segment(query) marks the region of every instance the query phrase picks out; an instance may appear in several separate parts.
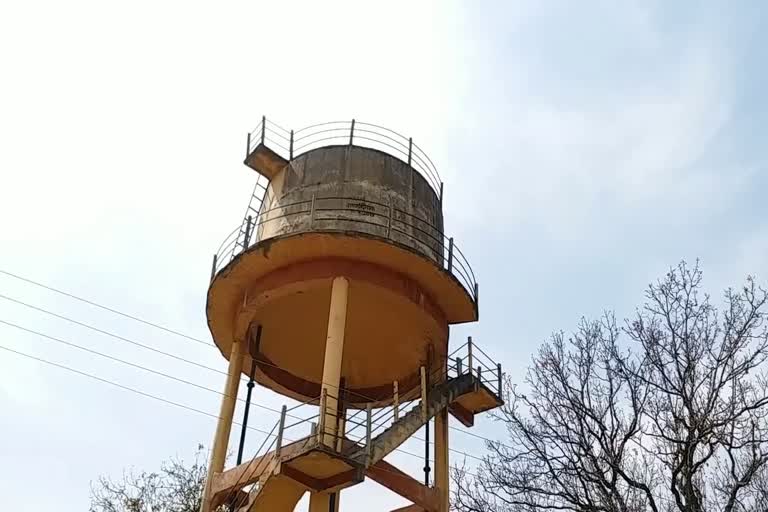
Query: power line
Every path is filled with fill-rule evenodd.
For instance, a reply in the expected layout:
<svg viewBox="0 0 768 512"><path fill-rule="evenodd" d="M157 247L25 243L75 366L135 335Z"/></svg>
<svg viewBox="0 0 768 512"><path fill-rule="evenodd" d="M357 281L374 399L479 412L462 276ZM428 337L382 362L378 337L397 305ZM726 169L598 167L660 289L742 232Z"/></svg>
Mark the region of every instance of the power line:
<svg viewBox="0 0 768 512"><path fill-rule="evenodd" d="M229 396L224 393L219 391L173 375L163 372L126 360L56 337L1 319L0 323L63 345L89 353L135 368L181 383L195 387L224 397ZM251 400L251 404L257 407L281 415L281 411L261 404ZM450 450L478 460L483 460L478 457L453 449ZM286 415L297 420L305 421L307 419L291 414ZM420 457L419 455L410 453L403 449L397 450L413 456ZM244 399L236 397L237 400L244 403ZM412 439L423 441L414 435Z"/></svg>
<svg viewBox="0 0 768 512"><path fill-rule="evenodd" d="M89 353L157 375L219 395L223 397L229 396L227 394L182 378L144 366L82 346L72 342L30 329L20 325L0 319L0 323L55 342ZM252 405L274 413L281 414L281 410L266 406L251 400ZM287 415L293 419L302 420L306 419L293 415ZM237 400L244 403L246 400L236 397Z"/></svg>
<svg viewBox="0 0 768 512"><path fill-rule="evenodd" d="M211 417L218 420L219 416L190 406L148 393L98 376L93 374L51 361L7 347L0 344L0 349L8 351L27 358L81 375L140 395L149 398L171 405ZM249 426L246 428L265 434L269 434L267 431L254 427ZM241 426L237 421L232 423Z"/></svg>
<svg viewBox="0 0 768 512"><path fill-rule="evenodd" d="M147 325L204 345L213 346L213 343L194 337L173 329L164 326L160 324L151 322L138 317L98 303L78 296L73 294L13 273L0 269L0 273L16 279L48 290L62 295L87 304Z"/></svg>
<svg viewBox="0 0 768 512"><path fill-rule="evenodd" d="M22 281L45 289L144 324L201 344L209 346L215 346L215 344L193 337L171 328L145 320L137 316L120 311L111 307L100 304L96 302L13 273L0 269L0 273ZM96 327L4 295L0 294L1 298L92 330L100 333L189 364L191 364L226 376L226 372L183 358ZM507 445L474 433L449 425L449 429L488 442L511 448ZM349 390L344 390L366 400L378 401L374 399ZM478 457L451 448L448 450L480 460ZM278 369L283 369L264 360L259 363ZM329 383L322 383L340 390L339 387ZM413 436L413 440L426 441L417 436ZM246 380L241 377L241 382Z"/></svg>
<svg viewBox="0 0 768 512"><path fill-rule="evenodd" d="M71 318L8 296L0 294L0 298L48 315L74 324L121 341L137 346L182 362L196 366L226 376L227 372L190 360L137 341ZM369 401L376 401L374 398L349 390L343 390L347 392ZM282 370L284 370L278 366L266 361L260 361L259 364ZM321 383L339 390L339 386L323 381ZM247 381L245 377L240 377L241 382Z"/></svg>
<svg viewBox="0 0 768 512"><path fill-rule="evenodd" d="M130 387L102 377L36 356L7 347L0 344L0 349L55 367L108 384L121 389L177 407L201 414L218 420L220 416L202 410ZM248 429L270 436L277 436L275 434L256 427L248 426ZM415 457L421 460L423 456L398 448L393 450ZM233 425L242 426L239 422L233 421ZM471 455L462 452L466 457Z"/></svg>
<svg viewBox="0 0 768 512"><path fill-rule="evenodd" d="M172 353L166 352L146 344L121 336L109 331L104 330L83 322L74 319L22 301L2 294L0 294L0 298L48 315L74 324L113 338L154 352L204 369L227 376L227 372L183 358Z"/></svg>
<svg viewBox="0 0 768 512"><path fill-rule="evenodd" d="M74 319L2 294L0 294L0 298L31 309L62 320L66 321L93 331L165 356L192 365L226 376L227 372L190 360L137 341ZM259 363L278 369L282 369L277 366L264 361ZM367 400L373 400L373 399L348 390L347 391ZM324 384L339 389L338 387L330 383L322 382ZM45 337L50 336L33 331L29 331ZM22 329L29 330L16 325L8 324ZM245 382L247 378L241 377L241 382ZM272 411L279 413L279 410Z"/></svg>

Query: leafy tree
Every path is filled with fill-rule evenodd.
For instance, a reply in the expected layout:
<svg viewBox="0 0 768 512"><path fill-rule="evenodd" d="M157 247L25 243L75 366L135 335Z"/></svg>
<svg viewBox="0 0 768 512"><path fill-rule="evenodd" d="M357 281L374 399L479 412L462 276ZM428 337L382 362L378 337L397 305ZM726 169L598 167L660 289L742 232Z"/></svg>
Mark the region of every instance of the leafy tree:
<svg viewBox="0 0 768 512"><path fill-rule="evenodd" d="M524 512L564 510L578 512L713 512L768 511L768 381L765 376L768 341L765 319L767 295L750 277L738 291L726 289L722 309L716 308L702 291L702 272L697 264L691 268L684 261L647 289L645 302L631 319L619 324L609 312L598 320L583 320L573 334L555 333L533 359L525 380L526 393L506 381L508 402L495 417L506 425L507 440L488 443L488 453L473 475L463 468L453 472L455 508L465 512Z"/></svg>

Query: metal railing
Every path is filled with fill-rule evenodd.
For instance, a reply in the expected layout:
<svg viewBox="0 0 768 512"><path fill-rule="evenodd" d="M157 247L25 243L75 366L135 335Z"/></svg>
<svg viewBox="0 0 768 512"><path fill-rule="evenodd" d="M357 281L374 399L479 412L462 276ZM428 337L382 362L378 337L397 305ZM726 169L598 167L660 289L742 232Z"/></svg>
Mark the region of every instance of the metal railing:
<svg viewBox="0 0 768 512"><path fill-rule="evenodd" d="M289 161L302 154L316 148L332 145L353 145L380 150L403 161L425 178L442 202L442 181L434 164L428 156L412 139L380 125L353 120L349 121L333 121L312 125L295 131L284 128L263 116L261 121L254 130L248 133L246 159L259 145L263 144L285 159Z"/></svg>
<svg viewBox="0 0 768 512"><path fill-rule="evenodd" d="M397 381L393 382L392 404L385 407L376 408L372 413L370 406L356 411L346 419L347 427L344 437L353 442L345 451L346 456L363 450L381 434L394 425L397 421L423 402L434 387L433 383L440 383L471 374L484 386L501 400L503 400L502 387L503 374L501 364L496 363L469 338L467 341L448 355L442 364L438 364L430 371L422 370L420 385L401 393Z"/></svg>
<svg viewBox="0 0 768 512"><path fill-rule="evenodd" d="M477 344L473 342L472 337L468 337L468 340L462 345L453 351L449 357L448 366L448 374L449 378L453 378L471 373L485 386L500 399L503 399L502 391L503 387L503 375L501 363L495 363Z"/></svg>
<svg viewBox="0 0 768 512"><path fill-rule="evenodd" d="M467 259L453 239L428 222L392 205L353 197L313 197L310 199L284 204L260 212L258 217L248 216L243 224L234 229L222 243L214 256L211 279L239 254L258 241L287 233L312 232L356 232L371 235L401 243L429 258L458 280L472 298L477 307L479 296L479 287L474 273Z"/></svg>
<svg viewBox="0 0 768 512"><path fill-rule="evenodd" d="M314 398L289 408L286 405L282 407L280 418L267 433L261 444L249 461L243 463L244 467L236 482L232 485L222 503L230 505L230 510L236 510L245 504L248 493L257 491L264 480L275 468L282 449L286 444L294 442L305 442L310 436L306 435L311 433L310 423L317 419L319 413L314 410L307 416L302 407L318 403L318 399ZM238 496L238 490L246 491ZM287 426L285 422L291 422ZM274 456L269 456L271 452Z"/></svg>
<svg viewBox="0 0 768 512"><path fill-rule="evenodd" d="M237 497L237 490L242 489L248 492L258 491L259 485L268 477L279 462L282 452L292 446L300 450L306 446L322 444L346 456L353 457L364 456L366 465L370 463L374 445L377 438L418 406L422 406L422 420L427 416L423 406L430 392L443 383L471 374L492 393L503 401L502 388L503 373L501 365L496 363L468 337L467 341L448 355L429 371L420 367L420 384L400 395L397 381L393 382L393 399L391 405L374 409L371 402L365 407L338 417L326 409L329 400L336 400L337 407L342 406L338 391L333 394L324 389L321 395L289 408L282 406L280 418L266 435L261 445L242 471L236 482L229 490L227 499L223 502L234 504L236 508L244 504L245 496ZM302 412L305 405L312 408L311 413Z"/></svg>

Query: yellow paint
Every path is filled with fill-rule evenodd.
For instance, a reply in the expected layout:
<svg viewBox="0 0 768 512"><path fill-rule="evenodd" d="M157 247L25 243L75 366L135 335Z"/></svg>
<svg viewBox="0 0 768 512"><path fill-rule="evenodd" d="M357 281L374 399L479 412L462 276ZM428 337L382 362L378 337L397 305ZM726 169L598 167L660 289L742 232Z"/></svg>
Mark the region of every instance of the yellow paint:
<svg viewBox="0 0 768 512"><path fill-rule="evenodd" d="M244 343L235 339L232 345L226 382L212 448L211 457L208 472L209 476L223 471L237 397L243 360L243 347ZM207 506L212 478L207 478L202 503L202 512L207 512Z"/></svg>
<svg viewBox="0 0 768 512"><path fill-rule="evenodd" d="M456 399L456 402L470 412L476 414L484 412L499 407L501 404L497 397L483 387L481 386L479 390L463 395Z"/></svg>
<svg viewBox="0 0 768 512"><path fill-rule="evenodd" d="M341 374L345 335L349 286L349 280L344 277L335 277L332 283L330 304L325 347L325 353L322 378L322 390L326 393L325 410L320 413L324 415L324 422L325 430L323 438L323 443L328 446L334 447L337 426L339 387Z"/></svg>
<svg viewBox="0 0 768 512"><path fill-rule="evenodd" d="M309 488L326 490L310 494L309 512L329 512L331 490L336 491L336 512L339 508L339 490L360 482L361 474L339 452L344 445L345 423L338 410L371 407L368 399L357 398L341 404L339 386L343 376L347 390L381 392L375 405L398 404L400 396L421 396L424 401L435 382L427 382L427 366L447 356L448 325L477 320L477 312L470 293L444 268L439 251L418 241L410 245L402 238L344 231L322 230L331 225L316 216L307 225L316 231L281 234L296 228L294 220L285 218L257 231L255 239L267 238L239 256L213 278L208 292L207 319L215 343L230 363L211 456L209 475L222 472L241 373L250 371L251 360L244 361L244 346L251 325L264 325L258 356L261 366L255 373L256 381L284 395L304 401L322 395L319 424L324 428L316 437L324 446L299 453L288 444L280 456L272 454L268 470L276 472L264 480L249 512L289 512ZM435 416L435 491L440 505L429 510L448 512L448 413L446 409ZM247 157L247 163L272 179L268 193L273 202L285 192L285 160L263 147ZM462 398L470 413L499 405L483 389ZM208 499L212 488L209 480L203 495ZM325 487L316 482L335 477ZM265 221L281 212L263 215ZM247 475L249 480L258 479L258 475Z"/></svg>
<svg viewBox="0 0 768 512"><path fill-rule="evenodd" d="M309 512L329 512L330 502L330 494L313 492L310 496Z"/></svg>
<svg viewBox="0 0 768 512"><path fill-rule="evenodd" d="M342 410L339 416L338 429L339 434L336 447L337 452L341 452L343 447L345 434L346 434L346 410L342 409ZM334 510L331 512L339 512L341 492L339 490L334 493L335 495Z"/></svg>
<svg viewBox="0 0 768 512"><path fill-rule="evenodd" d="M351 286L355 299L349 308L344 352L344 373L350 389L392 385L392 380L400 380L401 394L410 391L403 385L422 363L427 344L435 344L435 358L445 357L448 324L476 320L472 299L458 282L429 259L409 249L373 237L338 233L307 233L267 240L242 255L216 276L209 289L207 311L208 321L215 343L227 358L232 337L244 335L250 323L255 321L264 324L262 343L265 352L275 364L306 380L319 383L322 370L330 285L334 274L312 274L306 264L329 260L350 262L343 267L329 265L327 271L351 277ZM314 398L291 392L289 384L267 378L257 371L257 382L301 401ZM269 281L279 273L285 274L281 282ZM248 293L246 308L242 310L243 298ZM359 272L350 276L346 269Z"/></svg>
<svg viewBox="0 0 768 512"><path fill-rule="evenodd" d="M448 409L445 408L435 416L434 426L435 474L435 487L438 499L438 512L449 512L449 501L450 497L449 480L449 418ZM447 362L441 363L442 367L442 374L438 380L441 382L447 378Z"/></svg>
<svg viewBox="0 0 768 512"><path fill-rule="evenodd" d="M435 451L435 486L437 490L439 507L438 512L449 512L449 446L448 411L445 409L436 415L434 427Z"/></svg>
<svg viewBox="0 0 768 512"><path fill-rule="evenodd" d="M306 491L304 487L293 480L283 476L273 476L266 481L264 486L249 512L290 512L294 510L298 502Z"/></svg>

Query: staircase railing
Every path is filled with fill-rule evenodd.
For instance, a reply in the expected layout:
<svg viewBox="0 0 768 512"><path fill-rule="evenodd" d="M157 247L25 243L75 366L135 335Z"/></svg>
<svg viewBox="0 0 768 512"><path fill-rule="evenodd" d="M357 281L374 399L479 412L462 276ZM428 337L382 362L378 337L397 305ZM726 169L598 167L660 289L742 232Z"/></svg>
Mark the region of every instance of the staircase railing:
<svg viewBox="0 0 768 512"><path fill-rule="evenodd" d="M444 386L457 379L471 374L475 377L475 381L502 400L502 384L503 374L501 365L493 361L471 338L427 371L425 367L420 368L420 384L400 394L397 381L393 382L392 405L373 408L373 401L364 408L342 416L329 415L327 409L329 400L336 400L339 407L343 407L343 402L337 395L324 390L321 395L289 408L282 406L280 418L272 428L230 491L230 495L225 503L232 503L235 511L244 504L244 493L236 494L241 489L247 493L257 492L271 473L270 464L274 465L286 448L297 443L322 444L344 456L356 458L362 454L367 454L369 460L377 439L409 415L419 414L422 418L418 425L423 425L429 419L426 405L439 385ZM300 408L307 405L318 405L310 414L300 413ZM254 483L246 485L241 483L254 481L254 477L258 477Z"/></svg>
<svg viewBox="0 0 768 512"><path fill-rule="evenodd" d="M357 453L364 449L369 449L369 445L376 442L376 438L391 428L407 414L416 412L418 407L424 423L428 418L424 404L431 392L438 385L471 374L492 393L502 400L502 387L503 374L501 364L495 362L470 339L448 355L442 364L437 364L429 373L422 367L420 385L400 395L397 381L393 382L393 396L392 405L378 408L374 411L369 407L357 411L346 419L348 427L344 436L351 442L345 450L345 455Z"/></svg>
<svg viewBox="0 0 768 512"><path fill-rule="evenodd" d="M503 400L503 373L501 364L496 362L489 356L469 337L467 341L453 352L452 359L448 366L449 370L448 375L453 377L463 375L469 373L473 373L480 382L484 385L501 400Z"/></svg>
<svg viewBox="0 0 768 512"><path fill-rule="evenodd" d="M445 368L435 368L429 374L425 372L419 386L413 388L402 394L395 390L396 386L393 382L393 405L378 408L368 414L369 408L360 410L347 419L347 423L354 425L345 432L345 437L353 443L345 450L345 454L355 453L364 448L377 437L390 428L403 417L421 405L425 394L428 393L427 382L436 382L444 376ZM358 419L363 414L367 415Z"/></svg>
<svg viewBox="0 0 768 512"><path fill-rule="evenodd" d="M290 407L282 406L280 418L267 433L262 443L248 462L235 483L230 489L228 497L222 502L231 504L231 510L236 510L244 505L248 495L257 492L271 473L270 467L280 455L284 446L289 443L302 441L314 435L312 424L318 421L319 411L307 415L300 412L302 407L319 402L319 398L314 398ZM249 484L245 482L252 481L254 477L258 479L254 482ZM237 494L240 489L243 493Z"/></svg>

